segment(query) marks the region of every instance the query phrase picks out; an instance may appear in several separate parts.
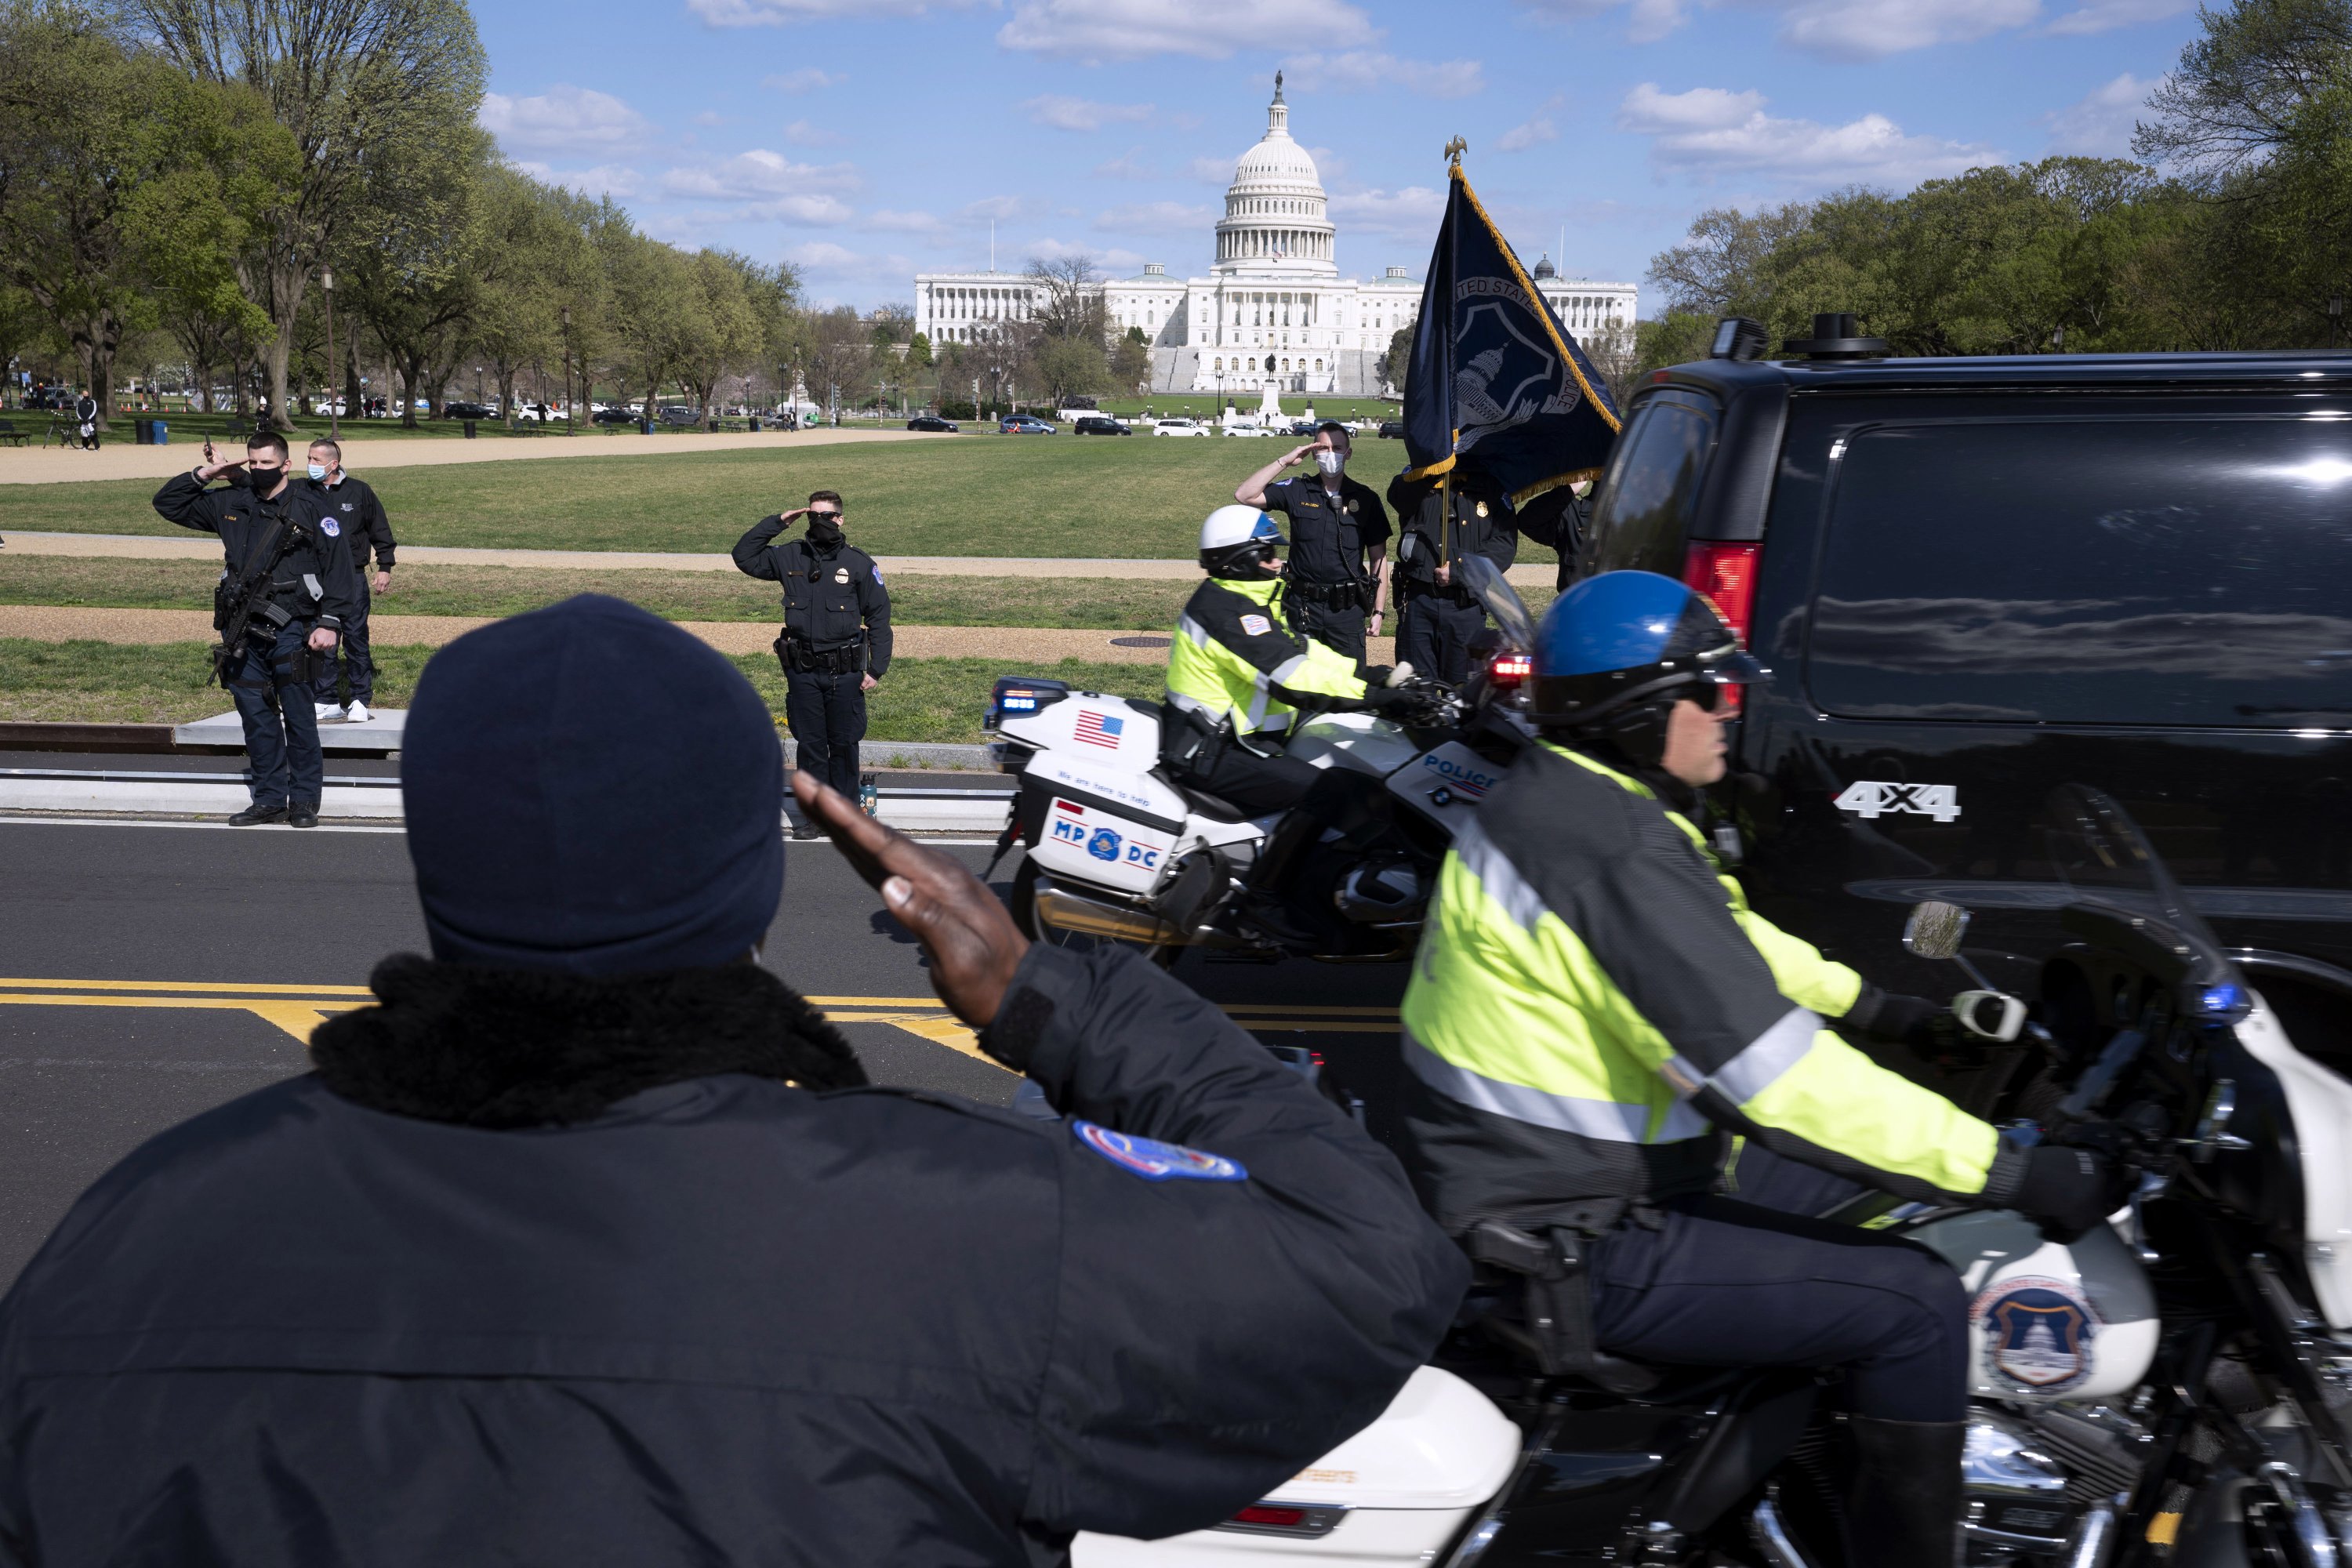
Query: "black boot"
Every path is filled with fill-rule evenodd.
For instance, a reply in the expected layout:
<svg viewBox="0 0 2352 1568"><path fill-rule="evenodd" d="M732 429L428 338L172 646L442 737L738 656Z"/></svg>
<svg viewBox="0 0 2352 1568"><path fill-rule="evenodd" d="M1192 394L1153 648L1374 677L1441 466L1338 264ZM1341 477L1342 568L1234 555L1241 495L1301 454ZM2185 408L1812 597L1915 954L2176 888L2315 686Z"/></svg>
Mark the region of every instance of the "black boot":
<svg viewBox="0 0 2352 1568"><path fill-rule="evenodd" d="M289 812L286 804L256 801L247 808L226 819L229 826L240 826L270 824L285 820Z"/></svg>
<svg viewBox="0 0 2352 1568"><path fill-rule="evenodd" d="M1853 1416L1848 1418L1853 1463L1846 1503L1848 1563L1854 1568L1947 1568L1955 1563L1963 1482L1961 1467L1966 1422L1916 1423Z"/></svg>

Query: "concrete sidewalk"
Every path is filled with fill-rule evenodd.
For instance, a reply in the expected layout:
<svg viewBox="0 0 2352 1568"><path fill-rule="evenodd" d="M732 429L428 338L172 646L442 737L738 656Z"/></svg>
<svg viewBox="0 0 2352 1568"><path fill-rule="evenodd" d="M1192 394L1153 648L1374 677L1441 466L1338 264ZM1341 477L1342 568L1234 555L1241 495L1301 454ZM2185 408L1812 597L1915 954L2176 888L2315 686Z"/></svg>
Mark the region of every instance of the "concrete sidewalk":
<svg viewBox="0 0 2352 1568"><path fill-rule="evenodd" d="M883 556L877 560L885 575L983 576L1000 578L1111 578L1190 581L1202 574L1198 563L1189 559ZM729 554L484 549L401 544L397 555L402 564L501 566L546 570L655 570L729 573L736 569ZM219 561L222 547L205 536L173 537L6 531L0 561L9 554ZM1555 580L1556 567L1547 563L1513 566L1506 575L1517 587L1549 586Z"/></svg>
<svg viewBox="0 0 2352 1568"><path fill-rule="evenodd" d="M1051 664L1068 658L1100 663L1161 665L1167 660L1171 636L1164 627L1130 631L1004 627L900 626L894 628L895 657L902 658L974 658ZM78 640L131 645L215 642L211 615L204 611L0 605L0 637L56 643ZM376 616L369 622L374 645L442 647L467 632L490 623L487 617ZM769 654L778 628L769 622L679 622L680 627L728 656ZM1373 641L1372 662L1393 662L1392 638Z"/></svg>
<svg viewBox="0 0 2352 1568"><path fill-rule="evenodd" d="M354 439L344 446L352 473L362 478L379 468L500 461L646 456L755 448L777 452L833 444L960 439L955 436L885 428L721 434L702 433L656 436L590 434L517 437L491 434L474 440L437 437ZM108 444L94 453L53 448L0 447L0 485L57 483L102 479L163 479L191 469L203 462L201 437L156 447L131 445L126 416L120 444ZM302 444L320 434L311 430L289 438L299 464ZM215 441L216 457L231 457L233 443Z"/></svg>

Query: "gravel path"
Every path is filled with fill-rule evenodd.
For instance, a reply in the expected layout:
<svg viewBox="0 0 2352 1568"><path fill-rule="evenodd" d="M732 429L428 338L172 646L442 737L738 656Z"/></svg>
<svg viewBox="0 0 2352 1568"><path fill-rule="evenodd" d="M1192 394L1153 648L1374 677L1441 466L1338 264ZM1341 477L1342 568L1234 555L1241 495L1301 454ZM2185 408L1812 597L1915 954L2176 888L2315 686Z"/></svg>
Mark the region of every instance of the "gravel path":
<svg viewBox="0 0 2352 1568"><path fill-rule="evenodd" d="M773 449L837 444L961 438L898 429L820 429L796 432L665 435L660 437L584 435L578 437L394 439L354 441L347 448L357 472L389 468L502 461L644 456L761 447ZM201 439L158 447L131 444L127 424L120 444L110 443L95 453L34 447L0 447L0 484L27 484L171 477L202 462ZM230 444L215 442L216 454L226 455Z"/></svg>
<svg viewBox="0 0 2352 1568"><path fill-rule="evenodd" d="M1046 661L1076 658L1100 663L1163 664L1169 653L1166 632L908 626L895 628L895 657L913 658L970 658ZM209 612L0 605L0 637L50 642L89 640L123 644L155 644L215 640ZM371 618L372 637L379 645L439 647L488 622L485 618L381 616ZM773 626L757 623L681 622L681 627L730 656L768 652L777 632ZM1382 638L1372 643L1371 662L1393 662L1393 639ZM1145 646L1121 646L1122 638L1150 639Z"/></svg>

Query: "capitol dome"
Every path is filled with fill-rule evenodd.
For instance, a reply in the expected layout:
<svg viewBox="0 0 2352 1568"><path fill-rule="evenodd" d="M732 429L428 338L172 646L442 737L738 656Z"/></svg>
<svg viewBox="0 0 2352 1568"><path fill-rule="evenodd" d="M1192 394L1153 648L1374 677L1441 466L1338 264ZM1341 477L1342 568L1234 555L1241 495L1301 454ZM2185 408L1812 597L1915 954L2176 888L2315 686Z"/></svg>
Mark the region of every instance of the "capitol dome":
<svg viewBox="0 0 2352 1568"><path fill-rule="evenodd" d="M1328 200L1313 159L1290 135L1279 72L1265 137L1239 158L1225 200L1225 216L1216 227L1216 270L1228 271L1336 274L1334 226L1328 218Z"/></svg>

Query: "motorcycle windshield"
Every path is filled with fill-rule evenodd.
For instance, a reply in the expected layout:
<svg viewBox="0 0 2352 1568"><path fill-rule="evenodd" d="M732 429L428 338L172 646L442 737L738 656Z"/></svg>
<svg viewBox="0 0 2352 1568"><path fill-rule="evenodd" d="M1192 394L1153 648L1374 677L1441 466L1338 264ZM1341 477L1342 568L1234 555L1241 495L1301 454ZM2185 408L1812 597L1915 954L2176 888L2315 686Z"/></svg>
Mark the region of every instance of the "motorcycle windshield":
<svg viewBox="0 0 2352 1568"><path fill-rule="evenodd" d="M2172 945L2192 949L2206 956L2209 970L2222 982L2236 982L2234 969L2222 962L2223 947L2141 826L2115 798L2092 786L2071 783L2053 791L2045 803L2047 856L2059 881L2072 895L2121 908L2158 924L2178 939Z"/></svg>
<svg viewBox="0 0 2352 1568"><path fill-rule="evenodd" d="M1535 640L1533 617L1524 602L1508 583L1502 570L1485 555L1470 554L1464 556L1455 569L1462 583L1476 595L1510 646L1521 651L1532 651Z"/></svg>

